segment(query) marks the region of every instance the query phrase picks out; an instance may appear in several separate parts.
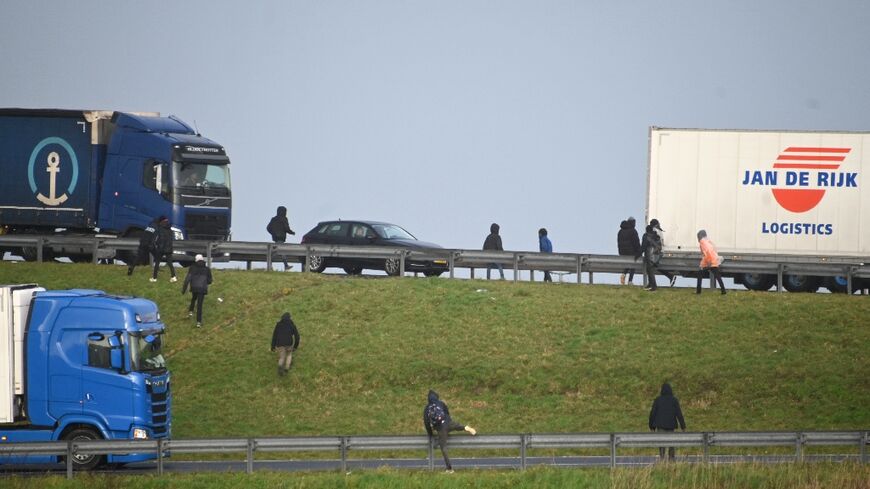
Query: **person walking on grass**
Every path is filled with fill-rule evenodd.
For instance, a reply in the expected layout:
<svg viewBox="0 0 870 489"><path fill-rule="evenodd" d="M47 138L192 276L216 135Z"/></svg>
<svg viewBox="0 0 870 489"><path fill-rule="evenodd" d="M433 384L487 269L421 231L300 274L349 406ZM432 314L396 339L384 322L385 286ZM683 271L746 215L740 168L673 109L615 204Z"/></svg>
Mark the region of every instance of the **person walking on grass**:
<svg viewBox="0 0 870 489"><path fill-rule="evenodd" d="M449 431L466 431L472 435L476 435L476 430L469 426L458 423L452 420L447 405L442 401L434 390L430 390L428 394L428 402L423 412L423 423L430 440L437 432L438 441L446 466L447 472L452 473L453 472L446 445Z"/></svg>
<svg viewBox="0 0 870 489"><path fill-rule="evenodd" d="M678 424L683 432L686 427L679 401L673 394L672 388L669 383L663 383L659 396L654 400L649 417L649 428L651 431L666 432L674 432ZM668 457L672 462L675 458L675 447L668 447ZM660 459L664 459L665 447L659 447Z"/></svg>
<svg viewBox="0 0 870 489"><path fill-rule="evenodd" d="M490 228L491 232L486 238L483 246L483 250L488 250L503 251L502 240L499 234L500 226L496 223L492 223ZM487 265L486 277L488 281L490 278L490 272L493 267L497 268L499 272L501 280L504 280L504 274L502 265L499 263L491 263Z"/></svg>
<svg viewBox="0 0 870 489"><path fill-rule="evenodd" d="M188 310L188 317L194 316L194 305L196 308L196 328L202 327L202 311L204 299L208 292L208 287L212 282L212 275L210 270L201 254L195 255L195 261L190 267L182 288L182 295L184 295L189 287L192 296Z"/></svg>
<svg viewBox="0 0 870 489"><path fill-rule="evenodd" d="M719 286L721 295L725 295L726 291L719 267L723 260L718 254L715 245L707 238L707 234L705 230L699 230L697 236L702 256L700 263L701 270L698 275L696 289L696 294L701 294L702 278L712 272L713 276L711 283L714 279Z"/></svg>
<svg viewBox="0 0 870 489"><path fill-rule="evenodd" d="M278 363L277 372L279 376L286 375L290 368L292 363L292 355L295 350L299 348L300 342L300 336L297 328L295 324L292 320L289 312L285 312L275 326L273 333L271 345L271 351L278 351Z"/></svg>
<svg viewBox="0 0 870 489"><path fill-rule="evenodd" d="M553 250L551 241L548 237L548 233L546 228L540 228L538 233L539 237L539 248L540 252L545 253L552 253ZM553 282L549 271L544 270L544 282Z"/></svg>
<svg viewBox="0 0 870 489"><path fill-rule="evenodd" d="M622 256L631 256L635 257L641 255L641 245L636 228L636 222L634 217L629 217L628 219L621 222L617 237L618 250L618 254ZM627 283L632 286L635 268L625 268L620 277L620 285L626 285L626 275L628 275Z"/></svg>
<svg viewBox="0 0 870 489"><path fill-rule="evenodd" d="M285 243L287 235L295 235L295 232L290 228L287 216L287 209L283 206L278 206L276 216L272 217L266 228L267 231L271 236L273 243ZM285 271L287 271L289 267L285 259L282 259Z"/></svg>
<svg viewBox="0 0 870 489"><path fill-rule="evenodd" d="M165 261L170 271L171 277L169 282L177 282L176 273L173 264L173 233L169 219L165 217L161 217L157 227L157 237L153 248L151 252L154 263L152 277L149 281L156 282L161 260Z"/></svg>
<svg viewBox="0 0 870 489"><path fill-rule="evenodd" d="M156 218L147 226L145 228L139 238L139 243L136 256L133 262L128 265L127 275L129 276L133 273L135 266L142 265L147 263L149 254L151 253L157 240L157 229L161 218Z"/></svg>

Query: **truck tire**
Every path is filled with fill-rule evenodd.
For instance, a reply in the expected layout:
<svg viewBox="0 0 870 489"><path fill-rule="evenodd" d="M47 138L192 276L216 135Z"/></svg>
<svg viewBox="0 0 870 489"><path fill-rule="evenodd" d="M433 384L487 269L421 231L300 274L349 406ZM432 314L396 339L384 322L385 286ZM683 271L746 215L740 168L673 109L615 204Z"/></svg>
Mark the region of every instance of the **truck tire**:
<svg viewBox="0 0 870 489"><path fill-rule="evenodd" d="M837 276L835 277L828 277L824 279L823 284L831 293L846 293L848 288L847 278L844 276ZM858 278L853 278L852 283L852 294L858 293L861 289L866 287L866 286L863 280Z"/></svg>
<svg viewBox="0 0 870 489"><path fill-rule="evenodd" d="M91 470L105 462L105 457L97 455L73 455L73 470ZM73 440L98 440L103 438L99 433L92 428L88 427L79 427L71 430L64 434L62 440L66 441ZM65 456L61 460L66 463Z"/></svg>
<svg viewBox="0 0 870 489"><path fill-rule="evenodd" d="M742 275L741 280L743 284L747 289L757 291L768 291L776 282L776 277L765 274L756 274L748 273Z"/></svg>
<svg viewBox="0 0 870 489"><path fill-rule="evenodd" d="M783 287L790 292L816 292L820 286L820 282L818 277L803 275L784 275L783 280Z"/></svg>

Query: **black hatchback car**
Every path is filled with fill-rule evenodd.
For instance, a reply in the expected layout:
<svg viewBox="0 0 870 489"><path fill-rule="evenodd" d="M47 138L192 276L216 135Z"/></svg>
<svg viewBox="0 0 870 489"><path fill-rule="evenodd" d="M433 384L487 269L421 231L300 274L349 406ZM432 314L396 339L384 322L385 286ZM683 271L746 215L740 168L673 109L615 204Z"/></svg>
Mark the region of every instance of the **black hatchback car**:
<svg viewBox="0 0 870 489"><path fill-rule="evenodd" d="M321 222L302 237L302 244L322 244L348 246L388 246L410 248L443 248L436 244L420 241L400 226L388 223L371 221L348 221L339 220ZM359 274L365 269L384 270L388 275L397 276L400 271L400 262L398 258L378 259L326 257L312 254L309 258L309 271L321 273L327 267L340 267L348 274L354 275ZM405 271L420 272L431 277L439 275L448 270L447 260L426 261L405 260Z"/></svg>

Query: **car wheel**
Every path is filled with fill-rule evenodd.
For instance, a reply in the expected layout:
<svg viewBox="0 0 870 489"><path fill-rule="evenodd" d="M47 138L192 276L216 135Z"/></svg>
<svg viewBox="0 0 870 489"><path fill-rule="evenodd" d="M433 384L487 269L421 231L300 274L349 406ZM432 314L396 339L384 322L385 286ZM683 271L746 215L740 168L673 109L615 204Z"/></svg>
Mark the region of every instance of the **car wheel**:
<svg viewBox="0 0 870 489"><path fill-rule="evenodd" d="M97 455L87 455L77 454L73 456L72 462L74 470L91 470L104 462L104 457ZM98 440L103 438L92 428L83 427L71 430L63 436L63 440L68 441Z"/></svg>
<svg viewBox="0 0 870 489"><path fill-rule="evenodd" d="M317 273L323 272L326 267L325 264L325 260L322 256L313 254L308 256L308 267L309 271Z"/></svg>
<svg viewBox="0 0 870 489"><path fill-rule="evenodd" d="M389 258L385 260L385 264L384 269L388 276L398 276L400 273L401 264L399 258Z"/></svg>
<svg viewBox="0 0 870 489"><path fill-rule="evenodd" d="M363 267L359 266L349 266L343 268L344 272L348 275L359 275L363 272Z"/></svg>

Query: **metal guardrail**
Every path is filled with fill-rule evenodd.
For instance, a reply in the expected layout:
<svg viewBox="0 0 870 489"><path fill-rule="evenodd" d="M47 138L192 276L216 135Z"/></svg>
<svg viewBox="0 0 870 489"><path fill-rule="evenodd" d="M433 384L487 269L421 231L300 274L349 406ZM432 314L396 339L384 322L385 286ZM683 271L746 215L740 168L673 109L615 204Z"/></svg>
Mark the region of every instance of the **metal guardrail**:
<svg viewBox="0 0 870 489"><path fill-rule="evenodd" d="M814 446L838 446L858 448L857 456L860 463L868 463L868 447L870 443L870 431L828 431L824 432L678 432L610 433L526 434L505 434L449 437L448 444L451 448L475 450L519 450L520 468L526 469L529 449L600 449L609 451L610 467L617 467L619 448L639 448L678 447L703 449L703 462L710 462L710 448L769 447L793 446L795 450L792 460L799 461L803 459L804 448ZM73 455L142 454L154 454L157 458L157 475L164 474L164 459L169 453L186 454L213 453L245 453L246 473L254 472L254 453L259 452L339 452L341 471L346 471L350 452L367 450L394 451L427 451L429 469L434 470L436 455L436 440L427 436L409 435L391 436L333 436L311 437L132 440L108 440L7 443L0 445L0 460L4 457L32 455L49 455L65 457L67 478L73 478Z"/></svg>
<svg viewBox="0 0 870 489"><path fill-rule="evenodd" d="M405 274L407 260L443 260L447 262L449 275L452 279L456 268L470 269L471 278L475 278L475 270L496 263L514 272L513 281L519 281L519 271L530 271L530 280L534 280L534 271L544 271L577 274L577 283L582 283L582 273L588 273L589 283L594 283L594 273L621 273L626 269L633 269L643 275L643 262L626 256L592 254L446 249L414 249L378 246L345 246L306 244L279 244L267 242L235 242L183 240L174 242L176 258L181 261L191 261L194 254L203 254L210 265L213 261L245 261L249 270L252 262L265 262L267 270L272 270L274 261L288 261L302 264L302 270L307 271L310 256L382 259L397 259L400 263L400 276ZM724 273L737 274L748 273L777 275L777 290L782 291L783 275L841 276L846 278L848 292L853 290L852 281L857 278L870 279L870 257L823 257L776 255L734 255L722 254L725 260L720 269ZM42 261L48 249L72 249L90 257L89 261L96 264L100 259L116 257L118 251L135 252L139 241L131 238L117 238L97 235L92 237L17 235L2 235L0 239L0 248L25 247L35 249L36 261ZM659 269L690 275L698 273L699 253L667 253L660 262Z"/></svg>

